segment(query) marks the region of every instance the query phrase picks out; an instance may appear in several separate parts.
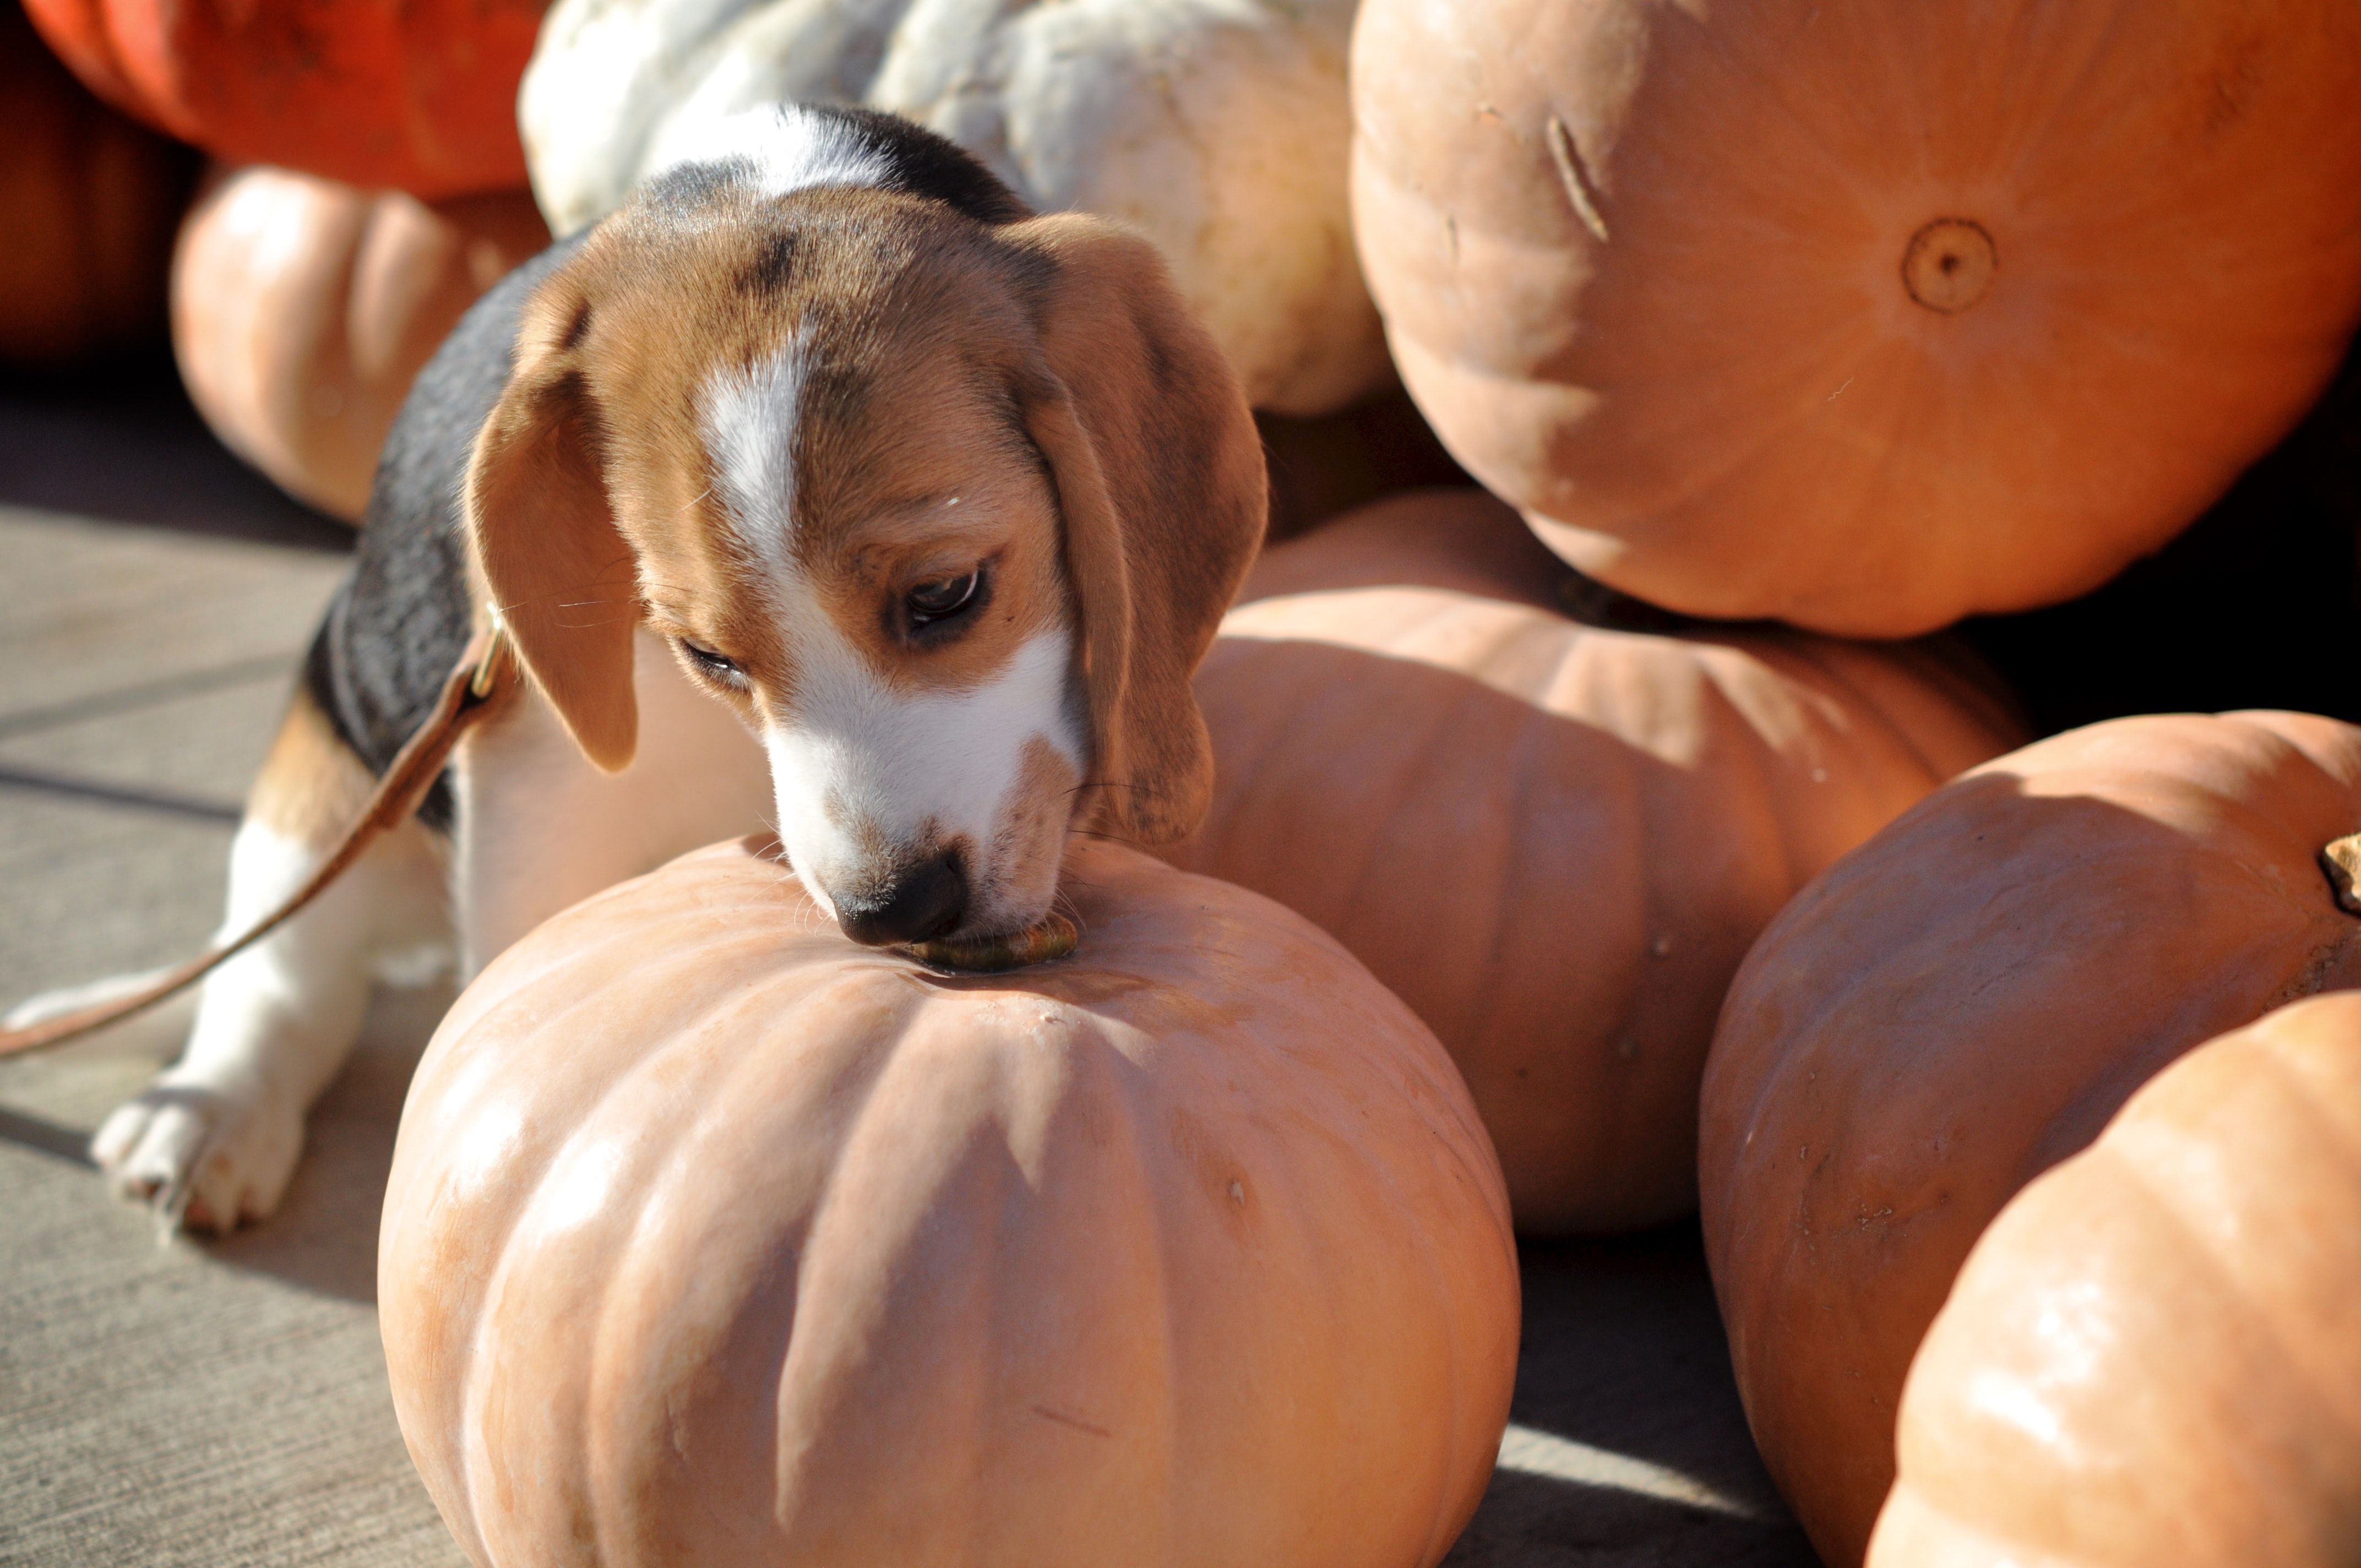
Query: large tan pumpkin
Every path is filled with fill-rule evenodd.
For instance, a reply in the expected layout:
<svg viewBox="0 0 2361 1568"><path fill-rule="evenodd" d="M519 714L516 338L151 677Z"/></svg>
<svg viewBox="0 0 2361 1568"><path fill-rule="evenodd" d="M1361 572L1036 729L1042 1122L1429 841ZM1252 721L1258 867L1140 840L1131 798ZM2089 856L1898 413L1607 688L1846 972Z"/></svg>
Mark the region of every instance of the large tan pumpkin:
<svg viewBox="0 0 2361 1568"><path fill-rule="evenodd" d="M1518 1335L1517 1266L1497 1164L1456 1075L1429 1032L1331 940L1270 902L1108 845L1076 845L1066 893L1083 936L1073 958L998 977L950 978L842 938L778 863L750 844L706 850L574 907L509 949L460 997L421 1065L405 1110L384 1211L378 1294L397 1412L414 1459L457 1539L481 1567L753 1568L757 1564L1414 1568L1442 1557L1485 1489L1506 1420Z"/></svg>
<svg viewBox="0 0 2361 1568"><path fill-rule="evenodd" d="M2194 1050L2138 1091L2094 1145L2020 1192L1979 1241L1913 1365L1899 1415L1899 1475L1869 1550L1873 1568L2348 1568L2361 1553L2361 997L2349 993L2300 1002Z"/></svg>
<svg viewBox="0 0 2361 1568"><path fill-rule="evenodd" d="M290 492L332 514L357 522L365 509L384 438L417 373L470 303L509 269L545 247L549 236L529 193L522 191L424 203L400 192L367 191L323 178L267 166L225 174L198 202L182 225L172 270L172 328L178 361L192 397L220 439Z"/></svg>
<svg viewBox="0 0 2361 1568"><path fill-rule="evenodd" d="M1802 883L1957 772L2005 750L2019 738L1999 704L1930 648L1858 648L1800 633L1682 638L1600 630L1574 622L1552 602L1565 572L1499 501L1465 489L1389 499L1265 554L1195 682L1218 759L1214 801L1204 827L1170 858L1278 898L1331 931L1435 1029L1465 1075L1501 1156L1519 1226L1529 1232L1605 1231L1660 1222L1694 1206L1697 1090L1720 995L1750 943Z"/></svg>
<svg viewBox="0 0 2361 1568"><path fill-rule="evenodd" d="M1831 632L1892 636L2075 596L2173 536L2301 414L2329 377L2361 302L2361 10L2347 0L1759 0L1701 6L1651 0L1366 0L1354 40L1354 218L1363 264L1405 380L1455 455L1578 567L1639 597L1697 615L1779 617Z"/></svg>
<svg viewBox="0 0 2361 1568"><path fill-rule="evenodd" d="M52 57L16 5L0 5L0 100L6 122L0 134L0 362L49 367L161 338L171 231L186 202L195 166L192 156L105 107Z"/></svg>
<svg viewBox="0 0 2361 1568"><path fill-rule="evenodd" d="M1894 1473L1893 1421L1910 1360L1977 1236L2025 1183L2089 1144L2136 1087L2185 1051L2294 997L2361 984L2361 921L2340 906L2317 857L2361 827L2361 729L2311 715L2250 714L2124 718L2050 739L1972 771L1921 804L1802 892L1763 935L1730 987L1704 1080L1700 1170L1707 1248L1750 1421L1773 1475L1830 1564L1858 1563Z"/></svg>

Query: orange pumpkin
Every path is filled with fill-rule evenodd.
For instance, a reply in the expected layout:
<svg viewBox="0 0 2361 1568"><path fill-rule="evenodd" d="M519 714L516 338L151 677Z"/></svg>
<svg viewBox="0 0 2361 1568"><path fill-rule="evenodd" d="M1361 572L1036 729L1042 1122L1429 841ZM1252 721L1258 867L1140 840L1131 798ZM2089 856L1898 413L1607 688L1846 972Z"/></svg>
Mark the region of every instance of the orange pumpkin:
<svg viewBox="0 0 2361 1568"><path fill-rule="evenodd" d="M26 9L57 51L90 88L119 107L228 161L281 164L366 186L392 186L429 198L522 186L527 174L514 117L517 90L548 0L26 0Z"/></svg>
<svg viewBox="0 0 2361 1568"><path fill-rule="evenodd" d="M187 154L97 103L55 60L15 6L0 6L0 104L6 105L7 129L0 140L0 213L7 214L5 243L0 243L0 359L22 365L54 365L143 343L161 334L171 231L188 195L194 162Z"/></svg>
<svg viewBox="0 0 2361 1568"><path fill-rule="evenodd" d="M1900 1410L1898 1478L1869 1549L1872 1568L2140 1568L2165 1563L2180 1568L2345 1568L2361 1540L2361 996L2347 994L2301 1001L2195 1049L2134 1094L2093 1146L2029 1185L1979 1240L1912 1366Z"/></svg>
<svg viewBox="0 0 2361 1568"><path fill-rule="evenodd" d="M195 403L221 440L292 494L335 515L357 522L366 506L383 440L417 373L470 303L510 269L545 247L549 236L529 193L521 191L425 203L399 192L372 192L284 170L258 167L230 172L202 196L183 224L173 265L173 335L182 378Z"/></svg>
<svg viewBox="0 0 2361 1568"><path fill-rule="evenodd" d="M2361 984L2361 922L2340 905L2318 857L2361 827L2361 729L2311 715L2248 713L2119 719L2048 740L1974 770L1924 802L1806 887L1767 930L1731 984L1704 1080L1699 1166L1707 1249L1750 1422L1773 1477L1830 1564L1858 1563L1894 1474L1894 1414L1910 1361L1974 1241L2019 1188L2091 1142L2136 1088L2191 1047L2305 993Z"/></svg>
<svg viewBox="0 0 2361 1568"><path fill-rule="evenodd" d="M1361 258L1403 378L1453 453L1579 568L1641 598L1700 616L1773 616L1846 635L1899 635L2080 594L2174 535L2299 417L2331 374L2361 302L2361 11L2345 0L2000 0L1996 5L1788 0L1697 6L1642 0L1366 0L1353 45L1355 226Z"/></svg>
<svg viewBox="0 0 2361 1568"><path fill-rule="evenodd" d="M1500 1154L1519 1227L1529 1232L1608 1231L1663 1221L1694 1206L1697 1090L1720 995L1752 940L1802 883L1958 771L2005 750L2018 738L2000 705L1930 648L1861 648L1794 632L1676 638L1587 628L1554 607L1564 569L1499 501L1467 489L1388 500L1265 554L1195 681L1217 758L1214 801L1203 828L1168 854L1176 863L1274 896L1330 931L1434 1028L1464 1074Z"/></svg>
<svg viewBox="0 0 2361 1568"><path fill-rule="evenodd" d="M1516 1261L1498 1168L1459 1080L1430 1033L1334 942L1270 902L1110 845L1077 844L1065 894L1084 935L1071 959L997 976L948 976L843 939L763 847L708 849L569 909L506 951L454 1004L411 1087L384 1207L378 1297L395 1404L410 1450L453 1531L476 1563L726 1568L787 1563L1407 1567L1438 1562L1484 1492L1506 1420L1519 1329Z"/></svg>

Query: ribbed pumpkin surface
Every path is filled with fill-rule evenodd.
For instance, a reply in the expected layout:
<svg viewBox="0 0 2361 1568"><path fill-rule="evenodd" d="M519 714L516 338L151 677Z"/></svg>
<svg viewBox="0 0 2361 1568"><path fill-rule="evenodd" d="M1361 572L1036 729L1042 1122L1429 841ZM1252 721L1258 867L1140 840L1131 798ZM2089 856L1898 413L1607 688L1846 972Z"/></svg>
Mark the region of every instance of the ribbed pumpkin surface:
<svg viewBox="0 0 2361 1568"><path fill-rule="evenodd" d="M1861 648L1795 632L1695 638L1608 630L1577 623L1553 606L1564 570L1497 500L1466 489L1384 501L1266 554L1195 681L1216 752L1215 796L1205 825L1170 858L1278 898L1333 933L1433 1027L1465 1074L1501 1156L1519 1226L1532 1233L1624 1229L1682 1214L1694 1204L1697 1090L1721 993L1750 943L1803 883L1955 773L2004 751L2020 737L1998 703L1934 648Z"/></svg>
<svg viewBox="0 0 2361 1568"><path fill-rule="evenodd" d="M2346 993L2299 1002L2193 1050L2136 1093L2093 1146L2026 1188L1979 1241L1912 1366L1899 1415L1899 1475L1870 1547L1873 1568L2344 1568L2361 1545L2361 996Z"/></svg>
<svg viewBox="0 0 2361 1568"><path fill-rule="evenodd" d="M296 497L356 522L366 507L384 438L417 373L470 303L510 269L545 247L549 236L529 194L521 191L424 203L400 192L370 191L286 170L255 167L231 172L200 200L181 227L173 269L173 332L178 362L192 398L221 440Z"/></svg>
<svg viewBox="0 0 2361 1568"><path fill-rule="evenodd" d="M194 175L194 158L101 104L55 60L15 6L0 7L0 98L7 121L0 138L0 214L6 214L5 242L0 242L0 361L46 367L161 337L171 236Z"/></svg>
<svg viewBox="0 0 2361 1568"><path fill-rule="evenodd" d="M1697 615L1776 617L1844 635L1896 635L2073 597L2174 535L2299 417L2330 376L2361 303L2361 14L2348 0L1765 0L1697 5L1646 0L1367 0L1354 38L1354 205L1358 249L1404 379L1455 455L1581 569L1644 598Z"/></svg>
<svg viewBox="0 0 2361 1568"><path fill-rule="evenodd" d="M2309 715L2131 718L2067 733L1989 762L1938 792L1806 888L1762 937L1730 987L1704 1079L1699 1168L1707 1248L1750 1421L1773 1475L1829 1563L1857 1563L1894 1474L1894 1415L1912 1356L1978 1235L2025 1183L2089 1144L2138 1085L2194 1046L2308 992L2361 985L2361 921L2340 908L2317 858L2326 845L2361 829L2361 729Z"/></svg>
<svg viewBox="0 0 2361 1568"><path fill-rule="evenodd" d="M1496 1161L1450 1063L1427 1030L1333 942L1270 902L1107 845L1076 847L1066 890L1084 936L1072 959L995 978L947 978L842 938L776 862L740 844L704 850L574 907L507 950L461 996L411 1088L386 1201L378 1292L396 1408L414 1458L458 1540L480 1565L999 1564L1429 1565L1440 1559L1483 1493L1506 1418L1519 1328L1516 1264Z"/></svg>

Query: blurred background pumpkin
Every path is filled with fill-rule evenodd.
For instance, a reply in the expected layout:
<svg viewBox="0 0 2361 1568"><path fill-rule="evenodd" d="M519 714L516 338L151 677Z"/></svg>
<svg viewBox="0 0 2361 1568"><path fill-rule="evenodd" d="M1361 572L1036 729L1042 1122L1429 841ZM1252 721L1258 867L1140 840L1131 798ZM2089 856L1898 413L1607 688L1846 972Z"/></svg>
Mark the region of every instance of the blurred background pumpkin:
<svg viewBox="0 0 2361 1568"><path fill-rule="evenodd" d="M544 247L549 236L529 195L522 191L423 202L400 191L367 191L314 175L258 166L218 173L190 212L179 236L171 283L175 355L190 396L223 442L300 499L347 521L357 521L365 509L382 443L415 376L469 304L512 267Z"/></svg>
<svg viewBox="0 0 2361 1568"><path fill-rule="evenodd" d="M0 363L46 368L149 344L162 336L171 236L197 172L192 154L121 116L95 99L58 62L16 5L0 5L0 104L5 106L8 126L0 138L0 212L7 214L5 243L0 243Z"/></svg>
<svg viewBox="0 0 2361 1568"><path fill-rule="evenodd" d="M523 181L523 158L515 126L515 94L546 0L27 0L25 8L56 51L93 90L119 108L226 161L279 164L366 186L390 186L430 198L513 187Z"/></svg>
<svg viewBox="0 0 2361 1568"><path fill-rule="evenodd" d="M554 231L567 234L614 209L642 177L727 133L725 115L779 102L857 103L903 115L948 137L982 159L1036 209L1097 212L1135 225L1161 248L1181 291L1236 367L1255 408L1301 418L1337 411L1389 387L1394 376L1355 254L1346 205L1346 45L1356 0L746 0L719 6L697 0L558 0L544 27L517 104L536 190Z"/></svg>

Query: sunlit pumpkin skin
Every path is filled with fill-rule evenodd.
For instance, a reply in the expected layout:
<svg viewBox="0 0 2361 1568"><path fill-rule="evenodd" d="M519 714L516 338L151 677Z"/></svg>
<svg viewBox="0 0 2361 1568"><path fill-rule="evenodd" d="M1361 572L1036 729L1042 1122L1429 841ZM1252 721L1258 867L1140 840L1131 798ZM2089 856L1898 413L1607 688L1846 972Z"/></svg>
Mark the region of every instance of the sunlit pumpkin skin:
<svg viewBox="0 0 2361 1568"><path fill-rule="evenodd" d="M1869 1549L1872 1568L2345 1568L2361 1539L2361 994L2301 1001L2193 1050L2136 1093L2092 1147L2043 1176L2011 1201L1976 1245L1909 1372L1896 1435L1901 1470Z"/></svg>
<svg viewBox="0 0 2361 1568"><path fill-rule="evenodd" d="M390 186L429 198L516 187L525 181L523 155L515 125L515 95L546 0L27 0L25 6L57 51L90 88L122 109L227 161L280 164L367 186Z"/></svg>
<svg viewBox="0 0 2361 1568"><path fill-rule="evenodd" d="M1366 0L1354 40L1354 216L1360 256L1403 378L1454 454L1580 569L1642 598L1700 616L1771 616L1844 635L1911 635L1976 611L2011 610L2072 598L2172 537L2299 417L2329 377L2361 304L2361 10L2345 0L1763 0L1704 6L1641 0Z"/></svg>
<svg viewBox="0 0 2361 1568"><path fill-rule="evenodd" d="M1329 930L1433 1026L1464 1073L1501 1157L1519 1228L1531 1233L1614 1230L1660 1222L1695 1206L1697 1089L1720 996L1751 941L1802 883L1956 773L2020 740L2000 704L1929 647L1863 648L1798 633L1677 638L1587 628L1554 607L1565 570L1496 499L1462 489L1386 500L1265 554L1195 681L1217 755L1215 797L1204 828L1170 853L1176 863L1275 896Z"/></svg>
<svg viewBox="0 0 2361 1568"><path fill-rule="evenodd" d="M191 397L223 442L297 497L347 521L357 521L367 503L382 442L416 374L470 303L513 266L545 247L549 236L529 193L522 190L424 203L400 192L370 191L281 169L256 167L230 172L199 200L182 226L174 259L172 316L175 350Z"/></svg>
<svg viewBox="0 0 2361 1568"><path fill-rule="evenodd" d="M1083 935L1072 958L994 977L941 977L895 953L852 947L760 846L708 849L574 907L507 950L461 995L410 1090L385 1204L378 1295L395 1403L411 1452L454 1533L477 1563L735 1568L778 1564L1411 1567L1440 1559L1483 1493L1506 1420L1519 1329L1516 1262L1498 1168L1465 1091L1432 1035L1333 941L1267 899L1087 841L1070 855L1066 896Z"/></svg>
<svg viewBox="0 0 2361 1568"><path fill-rule="evenodd" d="M187 200L195 168L190 155L100 104L53 58L16 6L0 6L0 104L5 106L6 126L0 137L0 214L6 214L5 243L0 243L0 361L36 367L54 366L161 337L171 232Z"/></svg>
<svg viewBox="0 0 2361 1568"><path fill-rule="evenodd" d="M1706 1245L1751 1425L1774 1478L1829 1564L1857 1564L1894 1474L1894 1415L1911 1358L1978 1235L2025 1183L2089 1144L2137 1086L2192 1047L2304 994L2361 984L2361 921L2342 910L2317 859L2325 846L2361 828L2361 729L2312 715L2247 713L2125 718L2058 736L1989 763L1944 787L1806 888L1763 935L1731 985L1705 1074L1699 1159Z"/></svg>

